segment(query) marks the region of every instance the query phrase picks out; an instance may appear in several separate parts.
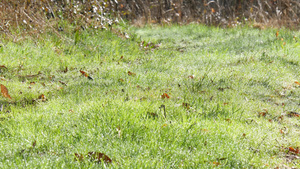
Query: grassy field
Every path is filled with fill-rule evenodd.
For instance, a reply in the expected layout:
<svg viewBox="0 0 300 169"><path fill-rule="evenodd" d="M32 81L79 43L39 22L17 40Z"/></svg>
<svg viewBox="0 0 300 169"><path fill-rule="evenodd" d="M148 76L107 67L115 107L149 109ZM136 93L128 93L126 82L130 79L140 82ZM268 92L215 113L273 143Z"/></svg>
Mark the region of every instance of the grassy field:
<svg viewBox="0 0 300 169"><path fill-rule="evenodd" d="M11 98L0 97L0 168L97 168L101 167L116 168L268 168L299 167L300 127L299 123L300 99L300 61L299 32L281 29L277 37L275 29L260 30L245 27L241 28L223 29L198 25L174 26L168 27L150 27L140 28L130 27L126 28L131 37L126 39L108 31L82 31L75 34L63 33L64 38L60 38L55 35L44 35L44 40L28 39L15 43L6 40L1 43L0 54L1 63L0 74L0 83L6 87ZM106 153L106 157L100 154L92 155L92 153Z"/></svg>

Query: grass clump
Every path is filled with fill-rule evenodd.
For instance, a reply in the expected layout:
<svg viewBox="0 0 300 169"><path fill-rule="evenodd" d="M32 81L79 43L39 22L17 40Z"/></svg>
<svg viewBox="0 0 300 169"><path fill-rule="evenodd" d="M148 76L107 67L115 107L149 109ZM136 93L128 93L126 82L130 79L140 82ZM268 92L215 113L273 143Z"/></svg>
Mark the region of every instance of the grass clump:
<svg viewBox="0 0 300 169"><path fill-rule="evenodd" d="M279 37L275 36L276 30L269 29L264 31L248 28L222 29L197 25L175 26L161 27L129 28L133 38L124 39L108 31L83 31L78 33L77 41L60 40L53 35L49 36L45 35L45 40L29 40L19 43L4 42L0 52L1 61L5 68L1 68L1 84L7 87L12 100L2 97L0 101L1 108L0 135L1 168L7 168L25 166L29 168L63 167L68 168L80 167L87 168L109 167L114 168L212 168L216 167L229 168L263 168L288 166L299 167L296 157L299 144L299 132L297 111L299 113L299 65L298 32L280 30ZM112 164L97 156L91 156L91 152L103 153L113 160ZM65 35L70 39L76 39L74 35ZM92 80L84 76L80 71L84 71Z"/></svg>

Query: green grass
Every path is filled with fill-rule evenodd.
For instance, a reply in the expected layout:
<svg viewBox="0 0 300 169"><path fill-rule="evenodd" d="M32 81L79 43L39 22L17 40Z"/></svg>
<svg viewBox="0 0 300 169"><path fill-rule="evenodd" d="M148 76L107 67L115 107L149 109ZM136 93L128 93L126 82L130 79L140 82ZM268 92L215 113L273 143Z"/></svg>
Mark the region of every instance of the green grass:
<svg viewBox="0 0 300 169"><path fill-rule="evenodd" d="M0 104L4 106L0 114L0 168L97 168L101 167L118 168L270 168L286 166L299 167L299 161L289 159L292 153L288 151L288 147L300 147L299 117L287 117L290 111L300 112L300 86L294 82L300 80L300 51L298 39L300 32L281 30L278 39L275 35L276 29L260 30L246 28L222 29L198 25L174 26L168 27L150 27L141 28L129 27L132 38L125 40L112 33L105 31L82 31L76 35L66 34L65 41L53 35L45 35L44 40L25 40L20 43L5 41L0 49L1 64L8 68L1 68L1 84L6 86L13 100L1 97ZM92 162L86 158L81 162L74 160L76 153L84 155L91 151L104 153L114 161L112 164ZM158 49L145 49L139 45L141 40L156 44L161 43ZM80 69L85 71L95 80L90 80L80 74ZM38 98L42 93L48 99L44 102ZM167 93L171 98L161 98L162 93ZM135 73L135 76L129 76L128 71ZM160 106L165 105L165 111ZM190 106L183 106L183 102Z"/></svg>

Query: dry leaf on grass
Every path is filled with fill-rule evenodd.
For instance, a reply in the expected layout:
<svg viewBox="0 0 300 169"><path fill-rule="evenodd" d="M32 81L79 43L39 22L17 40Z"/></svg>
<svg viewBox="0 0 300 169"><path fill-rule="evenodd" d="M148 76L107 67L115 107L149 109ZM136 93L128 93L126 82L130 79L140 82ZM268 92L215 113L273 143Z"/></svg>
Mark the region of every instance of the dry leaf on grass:
<svg viewBox="0 0 300 169"><path fill-rule="evenodd" d="M134 73L130 71L128 71L128 75L131 76L136 76L136 73Z"/></svg>
<svg viewBox="0 0 300 169"><path fill-rule="evenodd" d="M165 98L169 99L170 97L167 93L163 93L161 96L162 99L166 99Z"/></svg>
<svg viewBox="0 0 300 169"><path fill-rule="evenodd" d="M1 94L5 97L11 99L12 99L10 95L8 94L8 90L5 86L1 84Z"/></svg>
<svg viewBox="0 0 300 169"><path fill-rule="evenodd" d="M88 152L88 156L92 159L90 160L95 160L93 161L100 163L103 159L103 162L110 163L112 163L112 160L106 155L102 153L98 152Z"/></svg>

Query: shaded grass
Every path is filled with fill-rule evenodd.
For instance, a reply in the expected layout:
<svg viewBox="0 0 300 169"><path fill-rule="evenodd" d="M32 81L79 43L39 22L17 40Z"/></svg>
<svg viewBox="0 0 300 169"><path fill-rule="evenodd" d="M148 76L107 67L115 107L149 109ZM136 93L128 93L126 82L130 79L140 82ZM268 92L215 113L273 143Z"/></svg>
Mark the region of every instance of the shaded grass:
<svg viewBox="0 0 300 169"><path fill-rule="evenodd" d="M299 32L280 30L280 37L276 38L274 30L261 31L248 28L221 29L196 25L166 27L130 28L135 39L124 40L109 32L103 31L82 31L76 41L63 41L52 35L46 38L45 41L29 40L20 44L6 42L0 54L2 64L8 69L1 69L2 84L6 86L14 100L10 101L4 98L0 100L3 110L1 111L0 136L1 168L7 168L25 166L29 168L46 168L50 167L69 168L96 168L101 167L124 168L212 168L216 167L229 168L265 168L286 165L299 167L297 163L286 158L287 148L299 146L299 117L286 117L289 111L299 111L299 86L293 82L299 79L299 42L292 36L299 36ZM114 164L99 164L86 160L79 162L74 160L74 153L85 154L92 151L103 152L113 159ZM137 38L147 42L162 43L159 49L142 49ZM80 74L79 70L87 71L95 80L90 80ZM42 93L48 98L46 102L37 99ZM162 93L167 93L171 99L161 99ZM128 71L134 72L136 76L129 76ZM67 83L65 87L60 81ZM32 78L27 75L37 75ZM160 106L165 105L165 111ZM36 139L36 146L32 145ZM264 116L259 113L266 112Z"/></svg>

